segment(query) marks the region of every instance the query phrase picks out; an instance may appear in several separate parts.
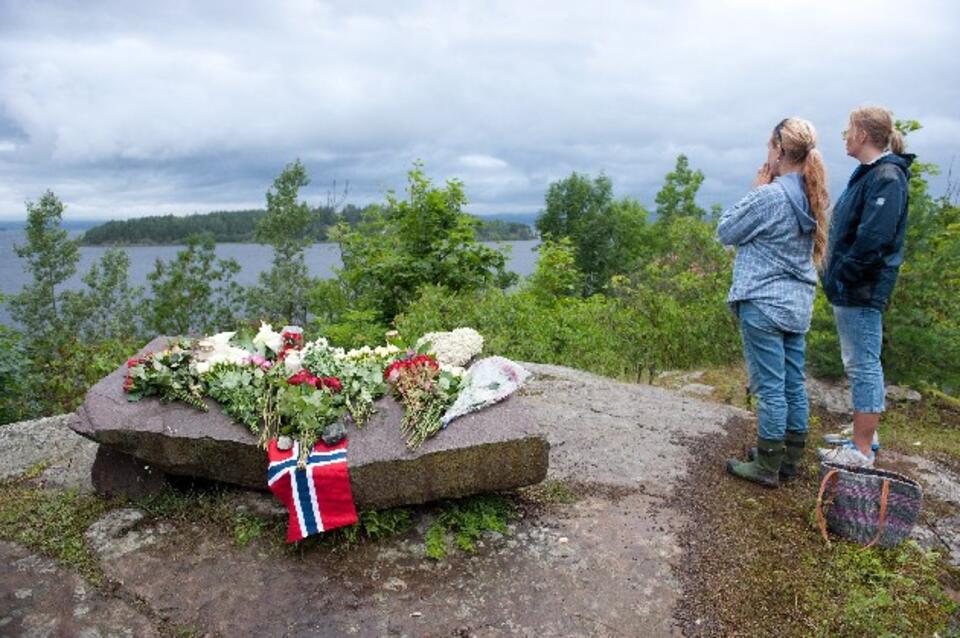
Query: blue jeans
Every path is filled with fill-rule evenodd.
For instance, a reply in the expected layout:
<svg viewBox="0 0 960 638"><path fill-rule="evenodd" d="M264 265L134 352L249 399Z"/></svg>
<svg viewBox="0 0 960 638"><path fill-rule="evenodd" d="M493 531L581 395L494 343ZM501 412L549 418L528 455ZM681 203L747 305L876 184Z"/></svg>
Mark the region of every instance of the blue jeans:
<svg viewBox="0 0 960 638"><path fill-rule="evenodd" d="M851 385L853 407L856 412L871 413L879 413L884 411L884 380L880 357L882 338L882 312L873 308L849 306L833 306L841 348L843 364Z"/></svg>
<svg viewBox="0 0 960 638"><path fill-rule="evenodd" d="M807 432L809 411L805 385L804 367L805 359L805 334L783 331L751 302L739 302L737 308L752 393L758 398L758 434L760 438L779 441L784 439L786 431L802 433Z"/></svg>

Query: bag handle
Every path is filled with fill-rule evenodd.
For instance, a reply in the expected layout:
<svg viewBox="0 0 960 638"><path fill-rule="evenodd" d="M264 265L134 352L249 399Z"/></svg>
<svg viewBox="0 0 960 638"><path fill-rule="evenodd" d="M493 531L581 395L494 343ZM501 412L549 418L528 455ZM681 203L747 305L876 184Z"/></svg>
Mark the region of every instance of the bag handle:
<svg viewBox="0 0 960 638"><path fill-rule="evenodd" d="M877 534L871 542L862 548L861 551L868 549L878 542L884 530L886 519L888 499L890 487L890 479L884 479L882 484L878 528Z"/></svg>
<svg viewBox="0 0 960 638"><path fill-rule="evenodd" d="M829 480L837 475L838 469L832 469L827 472L822 481L818 492L816 510L816 519L822 535L828 546L832 545L827 533L827 528L825 516L823 512L823 498Z"/></svg>

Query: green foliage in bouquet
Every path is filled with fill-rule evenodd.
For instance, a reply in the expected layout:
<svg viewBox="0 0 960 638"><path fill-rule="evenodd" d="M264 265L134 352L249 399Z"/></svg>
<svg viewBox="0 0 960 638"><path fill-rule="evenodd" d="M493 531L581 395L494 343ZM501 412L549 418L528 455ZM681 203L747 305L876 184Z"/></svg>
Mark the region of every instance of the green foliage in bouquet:
<svg viewBox="0 0 960 638"><path fill-rule="evenodd" d="M220 363L211 368L205 377L207 393L220 404L224 412L236 421L244 425L254 433L259 433L263 408L263 395L268 385L265 372L258 367L237 365L228 363Z"/></svg>
<svg viewBox="0 0 960 638"><path fill-rule="evenodd" d="M204 392L203 385L191 369L190 365L193 358L191 342L178 340L172 342L169 348L159 352L151 353L139 358L133 358L128 361L128 372L123 386L129 401L136 401L149 396L156 396L163 402L181 401L201 411L207 411L207 407L203 400Z"/></svg>
<svg viewBox="0 0 960 638"><path fill-rule="evenodd" d="M344 413L342 400L334 389L328 386L315 387L307 383L295 384L283 383L276 386L276 407L280 420L279 433L291 436L300 442L300 461L304 463L315 442L320 439L326 427L339 419Z"/></svg>

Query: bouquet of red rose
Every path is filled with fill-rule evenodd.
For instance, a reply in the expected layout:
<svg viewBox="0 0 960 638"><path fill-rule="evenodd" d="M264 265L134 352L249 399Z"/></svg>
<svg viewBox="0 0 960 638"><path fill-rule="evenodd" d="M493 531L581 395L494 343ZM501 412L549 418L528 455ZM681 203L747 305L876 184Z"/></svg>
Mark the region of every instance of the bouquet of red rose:
<svg viewBox="0 0 960 638"><path fill-rule="evenodd" d="M416 449L428 438L437 433L441 428L441 416L455 399L459 390L459 378L449 372L442 370L434 356L410 352L407 356L392 362L384 372L384 379L388 384L394 397L404 405L404 414L401 424L401 432L406 438L409 449Z"/></svg>
<svg viewBox="0 0 960 638"><path fill-rule="evenodd" d="M340 395L342 388L340 380L336 377L320 377L313 374L306 367L301 369L276 386L275 407L277 417L276 434L285 434L300 440L298 466L305 467L308 454L313 448L316 441L321 438L326 428L336 422L343 414L343 399Z"/></svg>

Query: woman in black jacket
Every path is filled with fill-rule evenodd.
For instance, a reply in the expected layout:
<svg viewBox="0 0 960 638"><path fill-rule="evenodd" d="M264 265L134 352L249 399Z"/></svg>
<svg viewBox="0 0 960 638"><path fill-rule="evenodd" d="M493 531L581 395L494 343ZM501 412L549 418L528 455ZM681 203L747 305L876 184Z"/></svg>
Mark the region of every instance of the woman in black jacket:
<svg viewBox="0 0 960 638"><path fill-rule="evenodd" d="M875 435L880 415L884 408L884 384L881 364L882 314L891 296L902 260L907 219L909 168L914 156L904 154L904 143L890 112L880 107L861 107L851 113L845 137L847 154L860 161L834 208L831 222L826 265L821 277L824 292L832 305L837 325L845 371L850 380L854 415L852 439L839 440L837 448L820 450L821 459L839 463L869 467L873 465Z"/></svg>

